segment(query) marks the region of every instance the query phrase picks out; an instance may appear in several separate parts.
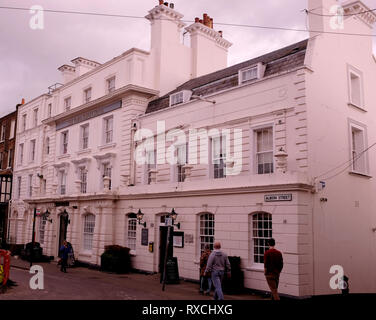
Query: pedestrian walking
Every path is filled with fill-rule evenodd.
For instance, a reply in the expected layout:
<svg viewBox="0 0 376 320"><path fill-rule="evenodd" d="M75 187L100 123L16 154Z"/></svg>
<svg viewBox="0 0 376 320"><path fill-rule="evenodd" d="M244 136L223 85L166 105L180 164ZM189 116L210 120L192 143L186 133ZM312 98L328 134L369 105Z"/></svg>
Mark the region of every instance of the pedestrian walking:
<svg viewBox="0 0 376 320"><path fill-rule="evenodd" d="M206 276L211 271L211 276L212 282L215 287L214 297L213 295L214 300L224 300L222 289L222 283L225 273L229 277L231 277L231 266L227 254L222 251L220 242L214 242L214 251L210 254L205 272Z"/></svg>
<svg viewBox="0 0 376 320"><path fill-rule="evenodd" d="M278 290L279 280L280 274L283 268L283 260L282 253L275 249L275 240L272 238L268 240L269 249L264 253L264 271L266 279L272 295L272 300L281 300L278 294Z"/></svg>
<svg viewBox="0 0 376 320"><path fill-rule="evenodd" d="M212 283L211 277L211 273L205 274L206 266L207 268L208 259L211 253L210 247L207 243L204 248L204 250L200 258L200 290L199 292L203 294L209 295L211 291ZM207 283L207 289L204 293L204 287Z"/></svg>
<svg viewBox="0 0 376 320"><path fill-rule="evenodd" d="M67 241L64 241L63 244L60 249L61 267L61 269L60 270L65 273L67 273L66 269L67 265L68 257L70 250L68 247L68 245Z"/></svg>

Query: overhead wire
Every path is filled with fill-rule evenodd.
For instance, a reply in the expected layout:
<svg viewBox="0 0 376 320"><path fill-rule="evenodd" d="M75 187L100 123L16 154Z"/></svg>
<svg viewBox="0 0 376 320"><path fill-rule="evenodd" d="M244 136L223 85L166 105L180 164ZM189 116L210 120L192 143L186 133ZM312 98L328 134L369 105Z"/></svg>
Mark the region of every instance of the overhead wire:
<svg viewBox="0 0 376 320"><path fill-rule="evenodd" d="M239 24L220 22L216 22L213 24L220 26L236 27L261 29L270 30L288 31L299 32L310 32L328 34L338 35L357 36L372 37L376 37L376 35L372 34L353 33L337 32L314 30L301 29L295 28L279 27L256 25L243 24ZM41 11L51 13L73 14L82 15L100 16L107 17L112 17L134 19L143 19L146 17L133 15L114 14L104 13L90 12L78 11L56 10L48 9L39 10ZM17 10L26 11L30 11L30 8L18 7L0 6L0 9ZM195 21L189 20L180 20L183 22L189 23L193 23ZM163 20L169 20L168 18ZM307 10L306 12L311 13Z"/></svg>

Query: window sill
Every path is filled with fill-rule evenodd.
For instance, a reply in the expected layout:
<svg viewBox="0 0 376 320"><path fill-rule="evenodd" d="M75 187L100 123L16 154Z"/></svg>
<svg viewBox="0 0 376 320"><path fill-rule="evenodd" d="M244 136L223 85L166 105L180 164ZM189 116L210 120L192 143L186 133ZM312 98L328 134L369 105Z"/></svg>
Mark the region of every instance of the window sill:
<svg viewBox="0 0 376 320"><path fill-rule="evenodd" d="M92 256L92 252L90 251L86 251L82 252L79 254L80 256L91 257Z"/></svg>
<svg viewBox="0 0 376 320"><path fill-rule="evenodd" d="M70 154L62 154L64 155L60 155L56 158L60 160L61 159L69 158L70 156Z"/></svg>
<svg viewBox="0 0 376 320"><path fill-rule="evenodd" d="M103 145L97 147L101 150L111 148L112 148L116 147L116 143L110 143Z"/></svg>
<svg viewBox="0 0 376 320"><path fill-rule="evenodd" d="M79 155L90 153L91 153L91 149L87 148L88 149L83 149L77 152L76 154Z"/></svg>
<svg viewBox="0 0 376 320"><path fill-rule="evenodd" d="M132 256L136 256L137 255L135 250L130 250L130 255Z"/></svg>
<svg viewBox="0 0 376 320"><path fill-rule="evenodd" d="M264 274L264 267L260 265L261 266L255 265L253 265L249 267L246 267L246 270L249 271L263 272Z"/></svg>
<svg viewBox="0 0 376 320"><path fill-rule="evenodd" d="M350 106L358 109L362 111L367 112L367 110L363 107L358 105L351 102L348 102L348 106Z"/></svg>
<svg viewBox="0 0 376 320"><path fill-rule="evenodd" d="M372 179L372 176L365 173L358 172L354 171L350 171L349 174L351 175L358 176L370 179L371 177Z"/></svg>

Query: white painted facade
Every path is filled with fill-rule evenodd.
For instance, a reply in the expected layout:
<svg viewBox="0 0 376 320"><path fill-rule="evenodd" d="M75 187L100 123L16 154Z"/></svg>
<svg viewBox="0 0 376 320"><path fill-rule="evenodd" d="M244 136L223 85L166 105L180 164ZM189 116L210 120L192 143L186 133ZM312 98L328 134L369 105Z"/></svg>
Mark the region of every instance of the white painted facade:
<svg viewBox="0 0 376 320"><path fill-rule="evenodd" d="M174 256L178 257L180 277L198 280L200 248L204 241L220 240L224 250L231 256L240 256L245 286L252 289L268 290L261 265L255 252L255 245L263 241L256 237L254 219L270 219L272 235L283 254L285 264L281 275L279 292L299 297L340 292L329 287L331 265L341 265L350 280L350 292L376 292L376 274L373 267L376 263L376 217L372 212L374 197L375 152L371 147L363 156L359 153L376 142L375 116L372 104L376 97L372 87L376 80L376 63L372 51L372 37L365 37L312 33L307 45L303 65L266 76L260 64L259 79L205 95L205 100L193 99L184 103L147 113L148 104L157 97L162 97L187 81L226 67L226 51L231 44L212 29L198 22L186 28L191 35L191 47L181 45L182 15L162 4L151 10L146 18L151 21L152 35L150 52L132 49L102 65L82 58L72 60L75 66L60 67L67 82L49 95L43 95L19 108L13 196L12 218L17 219L17 244L31 241L32 215L34 205L44 213L48 208L52 222L45 223L43 247L45 254L56 256L60 239L61 213L65 210L70 214L66 237L72 244L78 260L98 265L105 245L116 244L132 247L134 268L158 273L162 217L175 209L184 237L184 247L174 247ZM133 150L142 142L135 143L135 131L148 128L158 141L172 129L188 134L190 130L229 129L230 142L225 161L228 174L239 169L239 173L216 179L213 164L189 163L184 182L178 182L177 167L161 161L163 153L174 140L155 148L159 162L150 172L145 165L135 163ZM376 15L371 13L346 18L343 32L371 34ZM154 242L154 252L141 243L141 227L128 215L136 212L142 210L148 231L148 242ZM38 152L34 162L18 163L21 142L25 145L24 158L28 157L30 141L35 139ZM23 132L22 115L27 113L30 120L36 106L41 110L38 126ZM272 158L273 172L261 174L257 160L262 151ZM308 9L327 14L334 0L311 0ZM328 18L311 17L312 31L330 31ZM353 1L344 8L350 12L366 10L360 1ZM106 142L106 120L112 118L112 139ZM32 197L28 196L26 183L30 173L34 176ZM198 153L211 159L212 140ZM199 224L204 218L209 234L204 238ZM288 201L270 201L270 195L285 195ZM233 150L242 147L241 159L231 159ZM104 165L111 169L111 189L104 171ZM282 149L287 155L287 165L277 159ZM17 195L17 176L22 176L21 195ZM264 136L264 150L258 150L257 138ZM157 133L157 121L165 122L165 131ZM65 194L61 192L61 173L65 174ZM90 101L85 101L85 90L91 88ZM64 132L68 132L68 146L63 146ZM115 86L109 91L109 79L115 78ZM193 158L194 148L190 142L188 155ZM64 107L68 97L71 101L69 111ZM83 126L88 137L84 149ZM49 154L46 154L46 138L49 138ZM51 102L53 112L49 115L48 106ZM37 223L37 241L41 233ZM320 188L320 181L325 181L325 188ZM360 157L351 163L354 156ZM241 137L234 134L241 131Z"/></svg>

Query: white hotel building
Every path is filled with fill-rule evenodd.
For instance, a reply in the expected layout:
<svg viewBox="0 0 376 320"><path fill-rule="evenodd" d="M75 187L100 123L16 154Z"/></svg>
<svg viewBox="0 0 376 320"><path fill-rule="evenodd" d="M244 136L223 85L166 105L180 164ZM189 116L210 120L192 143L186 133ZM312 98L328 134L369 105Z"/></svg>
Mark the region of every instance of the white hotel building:
<svg viewBox="0 0 376 320"><path fill-rule="evenodd" d="M49 220L37 218L36 237L47 255L57 256L59 246L64 238L71 242L78 260L98 265L105 245L116 244L131 247L133 268L158 273L165 233L165 218L173 208L178 214L176 222L180 224L181 243L175 243L173 255L178 258L180 277L198 280L199 257L203 245L218 239L229 256L240 256L245 286L252 289L267 290L262 264L266 238L274 237L284 257L284 268L281 275L279 292L300 297L341 292L330 287L330 266L341 265L350 280L350 292L376 292L376 189L375 176L376 108L376 60L372 52L372 36L331 35L329 9L337 0L308 0L309 9L318 15L309 14L310 39L227 68L227 50L232 45L213 29L210 17L186 27L179 12L162 4L152 9L146 17L151 23L151 47L149 52L133 48L103 64L80 57L59 68L64 78L63 85L19 107L16 158L10 230L18 243L31 242L33 208L50 212ZM345 17L343 29L337 33L372 34L376 16L360 0L344 3L345 14L357 14ZM157 160L150 164L139 164L134 153L145 140L153 143L144 157ZM176 139L179 133L191 132L211 132L207 140L202 136L198 143ZM180 164L165 163L163 155L173 143ZM187 31L191 37L190 48L181 43L181 31ZM144 213L145 227L137 223L135 216L139 209ZM164 121L165 130L157 130L157 121ZM216 135L212 129L224 130L225 134ZM234 157L234 150L241 150L241 157ZM154 242L154 251L149 251L149 242ZM198 158L209 161L191 161Z"/></svg>

